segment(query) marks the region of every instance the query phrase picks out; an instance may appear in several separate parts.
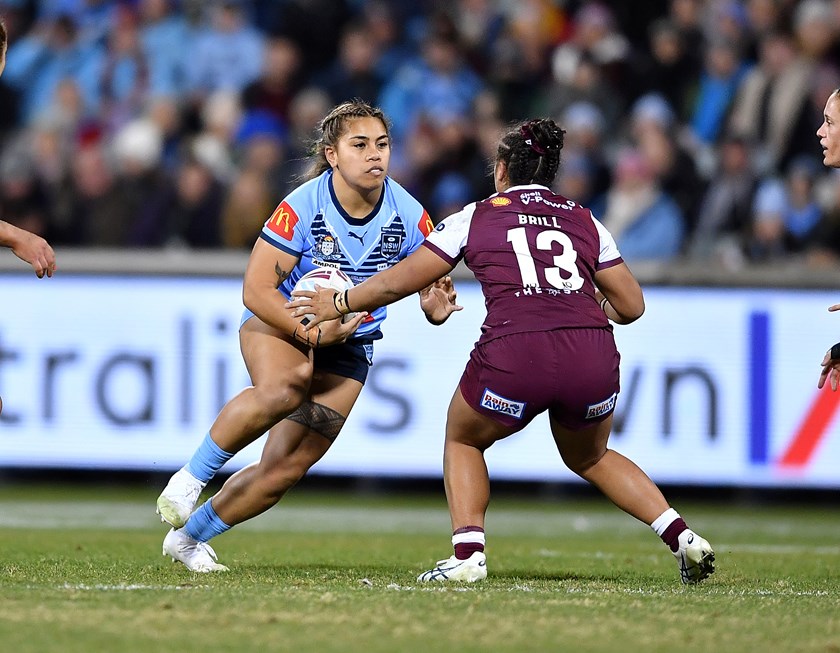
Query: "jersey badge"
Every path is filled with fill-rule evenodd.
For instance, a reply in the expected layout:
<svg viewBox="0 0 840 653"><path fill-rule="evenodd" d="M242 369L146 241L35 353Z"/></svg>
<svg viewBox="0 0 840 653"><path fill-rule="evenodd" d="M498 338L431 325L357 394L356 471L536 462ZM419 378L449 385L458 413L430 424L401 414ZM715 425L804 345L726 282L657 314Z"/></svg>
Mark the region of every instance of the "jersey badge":
<svg viewBox="0 0 840 653"><path fill-rule="evenodd" d="M299 220L298 216L287 202L283 201L277 207L267 222L268 229L277 235L288 241L292 241L294 234L294 229Z"/></svg>
<svg viewBox="0 0 840 653"><path fill-rule="evenodd" d="M315 244L314 248L317 255L322 261L336 260L340 258L341 254L337 241L332 235L328 234L319 238Z"/></svg>
<svg viewBox="0 0 840 653"><path fill-rule="evenodd" d="M400 224L396 226L390 226L382 228L380 240L380 252L384 259L394 259L399 256L402 246L405 234L403 226Z"/></svg>
<svg viewBox="0 0 840 653"><path fill-rule="evenodd" d="M510 205L513 202L509 198L501 196L497 196L490 199L489 201L492 206L497 207L502 207Z"/></svg>

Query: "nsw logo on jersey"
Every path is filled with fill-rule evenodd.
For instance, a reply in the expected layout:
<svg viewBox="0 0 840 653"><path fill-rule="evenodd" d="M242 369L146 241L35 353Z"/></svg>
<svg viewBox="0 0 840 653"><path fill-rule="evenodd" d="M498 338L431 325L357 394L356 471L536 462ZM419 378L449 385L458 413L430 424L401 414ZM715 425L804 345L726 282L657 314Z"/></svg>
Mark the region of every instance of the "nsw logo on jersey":
<svg viewBox="0 0 840 653"><path fill-rule="evenodd" d="M278 206L268 220L266 224L269 230L286 240L291 241L294 235L294 229L299 220L298 216L287 202L283 201Z"/></svg>
<svg viewBox="0 0 840 653"><path fill-rule="evenodd" d="M380 252L383 257L387 259L393 259L397 258L401 250L405 234L402 224L385 227L381 230L380 243Z"/></svg>

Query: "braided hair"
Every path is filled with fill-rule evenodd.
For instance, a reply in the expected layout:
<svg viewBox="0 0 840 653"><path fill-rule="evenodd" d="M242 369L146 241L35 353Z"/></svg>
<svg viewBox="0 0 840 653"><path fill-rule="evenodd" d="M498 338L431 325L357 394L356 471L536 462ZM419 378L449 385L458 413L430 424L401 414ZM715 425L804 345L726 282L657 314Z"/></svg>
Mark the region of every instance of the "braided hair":
<svg viewBox="0 0 840 653"><path fill-rule="evenodd" d="M499 144L496 159L506 164L510 185L519 185L532 183L550 186L558 172L560 161L560 152L563 148L565 132L551 119L536 119L519 124L504 135Z"/></svg>
<svg viewBox="0 0 840 653"><path fill-rule="evenodd" d="M311 145L311 153L312 163L303 176L303 181L315 178L331 167L326 157L325 151L326 147L335 147L348 127L348 123L353 119L370 117L380 119L389 135L390 125L383 111L379 107L374 107L359 98L335 106L322 120L318 127L317 136Z"/></svg>

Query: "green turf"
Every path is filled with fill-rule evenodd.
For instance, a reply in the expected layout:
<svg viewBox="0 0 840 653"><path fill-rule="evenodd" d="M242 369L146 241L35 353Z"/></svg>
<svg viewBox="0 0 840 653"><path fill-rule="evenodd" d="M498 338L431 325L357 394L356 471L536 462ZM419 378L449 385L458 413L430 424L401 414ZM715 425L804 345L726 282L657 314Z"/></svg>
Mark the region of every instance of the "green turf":
<svg viewBox="0 0 840 653"><path fill-rule="evenodd" d="M473 586L425 586L414 578L438 558L449 556L448 521L442 497L367 497L296 492L269 513L213 541L221 561L232 568L227 574L197 575L160 556L160 543L166 531L153 514L155 490L0 488L0 649L13 653L72 651L98 652L307 651L328 652L546 651L745 652L759 651L840 652L840 511L824 509L677 505L689 522L715 545L719 569L707 583L691 587L680 586L675 561L651 531L603 501L494 500L488 518L488 580Z"/></svg>

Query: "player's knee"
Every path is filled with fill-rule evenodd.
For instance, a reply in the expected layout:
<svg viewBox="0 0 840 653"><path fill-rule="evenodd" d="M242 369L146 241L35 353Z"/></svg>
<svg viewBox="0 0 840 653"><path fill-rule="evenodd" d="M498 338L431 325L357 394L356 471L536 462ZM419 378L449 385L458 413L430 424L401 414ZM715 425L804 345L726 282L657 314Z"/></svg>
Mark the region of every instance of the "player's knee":
<svg viewBox="0 0 840 653"><path fill-rule="evenodd" d="M574 455L562 455L565 465L574 473L585 478L587 473L602 459L606 452L606 449Z"/></svg>
<svg viewBox="0 0 840 653"><path fill-rule="evenodd" d="M298 409L305 400L307 389L306 384L296 383L283 383L269 386L257 387L258 399L261 407L266 414L266 418L277 421Z"/></svg>

